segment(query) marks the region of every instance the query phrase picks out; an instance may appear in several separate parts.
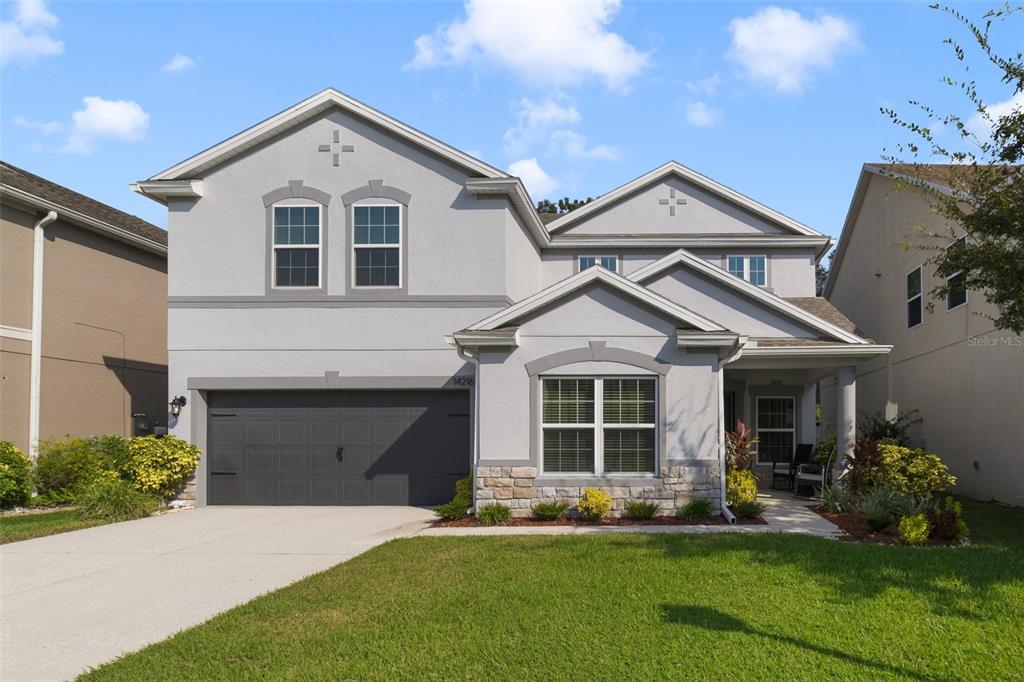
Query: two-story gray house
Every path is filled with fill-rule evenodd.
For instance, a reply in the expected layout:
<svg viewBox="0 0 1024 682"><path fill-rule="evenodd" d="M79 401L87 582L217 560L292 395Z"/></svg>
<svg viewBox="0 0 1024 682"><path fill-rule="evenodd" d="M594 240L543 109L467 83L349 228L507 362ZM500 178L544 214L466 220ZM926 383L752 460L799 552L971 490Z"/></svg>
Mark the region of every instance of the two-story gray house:
<svg viewBox="0 0 1024 682"><path fill-rule="evenodd" d="M723 432L739 418L756 427L762 463L790 459L796 443L814 441L816 382L835 375L842 449L850 447L855 417L855 365L889 351L856 333L852 324L814 291L816 263L830 245L829 237L673 161L551 222L542 221L520 180L330 88L134 186L169 207L169 391L188 400L171 429L204 449L196 490L198 504L432 504L451 498L454 480L474 471L476 502L498 500L525 514L537 498L575 499L586 485L607 489L620 510L628 498L658 499L667 512L696 494L722 500Z"/></svg>

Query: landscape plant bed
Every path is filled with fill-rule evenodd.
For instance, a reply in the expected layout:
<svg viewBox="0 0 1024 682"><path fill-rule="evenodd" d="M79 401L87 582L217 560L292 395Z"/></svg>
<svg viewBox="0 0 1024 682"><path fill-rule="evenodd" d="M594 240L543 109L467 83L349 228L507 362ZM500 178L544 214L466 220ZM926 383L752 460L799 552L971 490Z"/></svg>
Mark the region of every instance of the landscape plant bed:
<svg viewBox="0 0 1024 682"><path fill-rule="evenodd" d="M881 544L901 544L896 522L891 524L884 530L879 532L872 531L865 518L860 514L853 512L838 513L830 512L821 505L809 507L821 516L835 524L843 531L843 535L838 539L848 541ZM950 543L929 539L924 546L949 547L961 546L965 543L958 541Z"/></svg>
<svg viewBox="0 0 1024 682"><path fill-rule="evenodd" d="M549 520L515 517L493 525L498 526L633 526L656 525L668 526L685 525L728 525L722 515L715 515L708 519L700 520L690 520L674 516L657 516L647 519L621 518L610 517L604 518L597 522L588 521L580 518L562 518ZM467 516L460 519L451 521L437 520L432 523L434 527L486 527L474 516ZM762 519L742 519L737 516L737 523L745 525L759 525L767 523Z"/></svg>

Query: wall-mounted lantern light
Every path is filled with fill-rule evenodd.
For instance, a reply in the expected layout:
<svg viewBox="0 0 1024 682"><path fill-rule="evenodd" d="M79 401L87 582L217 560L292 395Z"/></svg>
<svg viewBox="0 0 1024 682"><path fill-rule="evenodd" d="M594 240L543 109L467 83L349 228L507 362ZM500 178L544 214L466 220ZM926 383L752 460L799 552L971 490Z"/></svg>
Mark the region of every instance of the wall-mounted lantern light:
<svg viewBox="0 0 1024 682"><path fill-rule="evenodd" d="M187 399L183 396L177 396L172 399L169 404L171 414L175 417L179 416L182 408L187 404Z"/></svg>

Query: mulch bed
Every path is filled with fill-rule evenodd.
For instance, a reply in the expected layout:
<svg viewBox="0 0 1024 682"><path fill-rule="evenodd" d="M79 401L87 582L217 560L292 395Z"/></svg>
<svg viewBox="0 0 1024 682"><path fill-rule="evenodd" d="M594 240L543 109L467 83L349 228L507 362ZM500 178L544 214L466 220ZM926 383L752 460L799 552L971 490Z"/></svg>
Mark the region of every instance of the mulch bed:
<svg viewBox="0 0 1024 682"><path fill-rule="evenodd" d="M838 539L848 541L890 545L902 543L898 533L898 526L895 522L881 532L872 531L864 517L856 513L832 513L820 505L808 508L835 524L843 531L843 535ZM936 540L928 540L925 546L946 547L962 546L960 542L949 543Z"/></svg>
<svg viewBox="0 0 1024 682"><path fill-rule="evenodd" d="M604 518L599 522L592 522L577 518L563 518L551 520L544 520L529 518L513 517L506 521L493 525L498 526L635 526L656 525L669 526L728 525L722 515L715 515L709 519L698 521L692 521L673 516L658 516L648 519L619 518L613 517ZM432 525L436 527L485 527L475 516L467 516L454 521L435 520ZM759 525L767 523L762 519L741 519L737 516L737 524L748 525Z"/></svg>

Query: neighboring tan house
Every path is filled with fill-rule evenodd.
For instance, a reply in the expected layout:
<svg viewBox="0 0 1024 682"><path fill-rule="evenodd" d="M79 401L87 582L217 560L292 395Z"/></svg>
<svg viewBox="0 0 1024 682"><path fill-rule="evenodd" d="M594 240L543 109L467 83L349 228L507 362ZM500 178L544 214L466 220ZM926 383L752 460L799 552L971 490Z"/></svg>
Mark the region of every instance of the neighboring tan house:
<svg viewBox="0 0 1024 682"><path fill-rule="evenodd" d="M861 172L825 289L825 296L870 337L893 347L893 353L857 367L858 407L865 414L881 413L890 416L915 409L921 421L910 430L915 444L937 453L957 477L956 492L978 498L1024 505L1024 338L993 327L994 306L976 291L957 290L928 310L929 293L938 283L934 266L925 263L933 252L898 245L916 240L919 225L941 234L950 234L950 225L933 211L924 192L907 184L907 173L945 192L953 167L937 165L917 167L866 164ZM823 429L835 428L835 411L829 382L823 382Z"/></svg>
<svg viewBox="0 0 1024 682"><path fill-rule="evenodd" d="M741 417L759 429L762 461L789 460L796 443L814 439L817 381L838 373L849 446L855 417L855 366L888 350L855 333L851 324L815 293L815 264L830 246L830 238L673 161L545 225L520 180L330 88L134 186L169 208L169 390L188 399L171 430L205 450L197 474L198 504L430 504L450 499L455 479L476 471L475 500L500 500L522 515L536 499L577 499L583 486L608 489L620 511L628 498L656 498L667 511L697 495L722 501L723 428Z"/></svg>
<svg viewBox="0 0 1024 682"><path fill-rule="evenodd" d="M12 441L25 452L33 452L35 440L61 436L150 433L167 422L166 331L166 232L154 225L3 162L0 172L0 439Z"/></svg>

